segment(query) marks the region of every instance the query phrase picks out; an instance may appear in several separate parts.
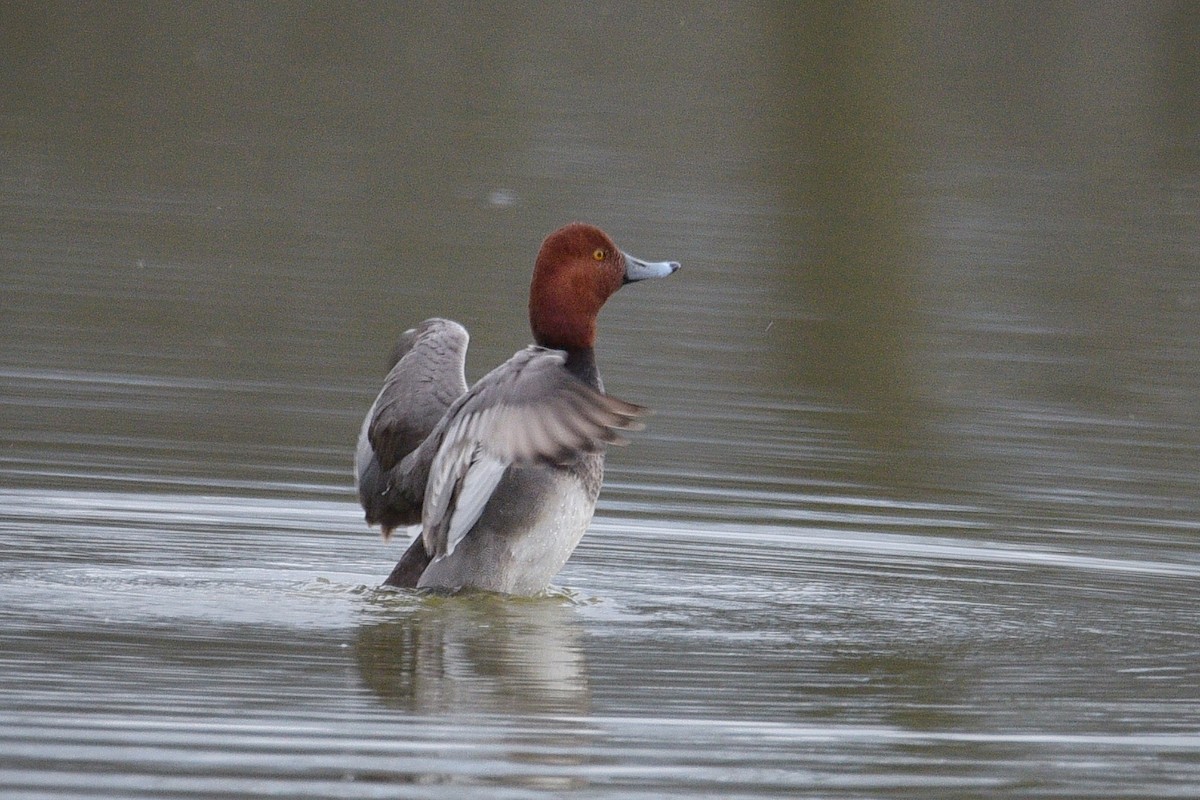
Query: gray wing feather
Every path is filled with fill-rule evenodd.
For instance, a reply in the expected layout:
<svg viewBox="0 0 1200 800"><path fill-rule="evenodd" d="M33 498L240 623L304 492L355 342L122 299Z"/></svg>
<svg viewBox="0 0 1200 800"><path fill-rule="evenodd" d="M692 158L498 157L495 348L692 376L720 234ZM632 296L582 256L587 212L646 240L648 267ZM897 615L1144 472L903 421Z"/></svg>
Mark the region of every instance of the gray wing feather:
<svg viewBox="0 0 1200 800"><path fill-rule="evenodd" d="M447 412L437 431L417 452L436 445L425 489L422 522L426 548L435 558L450 553L477 522L507 466L539 461L555 463L569 460L584 452L594 452L609 444L624 444L617 431L641 429L637 419L646 409L599 392L565 369L565 353L534 346L522 350L482 379Z"/></svg>
<svg viewBox="0 0 1200 800"><path fill-rule="evenodd" d="M461 325L449 320L434 318L425 321L402 335L393 354L395 361L376 400L364 420L356 453L356 484L369 524L381 523L386 537L393 527L416 523L421 518L421 499L433 450L422 448L454 402L467 392L464 372L468 335Z"/></svg>
<svg viewBox="0 0 1200 800"><path fill-rule="evenodd" d="M452 403L467 391L465 376L465 357L469 337L464 327L452 321L434 318L405 333L397 350L405 347L405 339L412 339L387 377L377 400L369 428L368 437L382 469L388 471L429 436Z"/></svg>

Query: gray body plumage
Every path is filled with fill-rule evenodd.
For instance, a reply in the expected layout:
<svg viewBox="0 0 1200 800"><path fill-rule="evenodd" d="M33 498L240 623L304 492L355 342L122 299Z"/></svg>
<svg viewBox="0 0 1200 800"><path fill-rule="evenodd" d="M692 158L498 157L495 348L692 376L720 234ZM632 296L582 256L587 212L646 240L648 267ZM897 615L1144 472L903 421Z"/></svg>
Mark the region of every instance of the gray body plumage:
<svg viewBox="0 0 1200 800"><path fill-rule="evenodd" d="M455 589L467 587L527 595L542 590L562 567L588 527L602 481L605 444L621 442L617 430L637 429L641 408L604 394L590 357L582 369L569 369L564 352L533 346L521 351L468 389L463 373L468 336L460 324L433 318L405 333L396 349L397 360L362 425L355 456L356 487L369 524L380 524L386 536L396 527L421 524L421 531L387 581L391 585Z"/></svg>

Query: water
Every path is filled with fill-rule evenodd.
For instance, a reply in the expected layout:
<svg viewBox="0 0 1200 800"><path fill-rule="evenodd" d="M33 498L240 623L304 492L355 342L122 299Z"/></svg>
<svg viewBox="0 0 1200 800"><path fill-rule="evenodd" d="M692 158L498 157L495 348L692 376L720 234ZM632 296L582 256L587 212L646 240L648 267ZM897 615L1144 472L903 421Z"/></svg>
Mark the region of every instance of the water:
<svg viewBox="0 0 1200 800"><path fill-rule="evenodd" d="M818 9L625 7L487 10L470 26L449 11L367 6L339 15L289 7L6 11L0 205L0 789L5 798L266 797L1193 797L1200 793L1200 350L1200 111L1194 103L1196 13L1184 9L908 8L874 4L839 15ZM431 313L460 319L473 333L467 373L476 377L528 341L523 302L539 238L572 217L600 223L631 253L684 262L671 280L624 288L602 314L598 358L610 392L656 410L630 447L612 450L596 523L545 597L427 597L377 588L404 546L365 529L350 486L351 446L396 334Z"/></svg>

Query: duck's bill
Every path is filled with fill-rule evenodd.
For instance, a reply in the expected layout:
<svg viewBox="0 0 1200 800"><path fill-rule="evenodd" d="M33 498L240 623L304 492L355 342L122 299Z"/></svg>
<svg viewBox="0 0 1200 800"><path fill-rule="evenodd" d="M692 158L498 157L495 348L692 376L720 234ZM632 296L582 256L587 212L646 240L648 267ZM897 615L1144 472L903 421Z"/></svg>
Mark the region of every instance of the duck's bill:
<svg viewBox="0 0 1200 800"><path fill-rule="evenodd" d="M680 268L680 263L672 261L650 262L636 258L627 253L623 253L626 265L624 284L648 279L665 277L673 273Z"/></svg>

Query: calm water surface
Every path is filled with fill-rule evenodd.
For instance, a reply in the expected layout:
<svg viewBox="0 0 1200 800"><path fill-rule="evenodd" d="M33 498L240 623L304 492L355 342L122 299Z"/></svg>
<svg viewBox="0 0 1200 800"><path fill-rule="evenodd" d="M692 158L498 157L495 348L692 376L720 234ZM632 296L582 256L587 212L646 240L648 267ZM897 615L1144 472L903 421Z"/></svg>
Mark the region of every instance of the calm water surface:
<svg viewBox="0 0 1200 800"><path fill-rule="evenodd" d="M0 123L0 792L5 798L1046 797L1196 797L1200 790L1200 154L1198 15L1191 8L907 7L608 6L487 11L468 21L447 10L365 5L348 12L288 6L8 10L1 35L6 92ZM376 588L404 547L365 528L350 485L351 446L396 334L427 315L456 317L473 332L467 373L474 378L527 342L524 293L539 238L574 217L599 223L632 253L684 262L672 280L624 289L602 314L598 357L610 392L657 410L630 447L613 451L595 524L551 591L539 598L431 597Z"/></svg>

